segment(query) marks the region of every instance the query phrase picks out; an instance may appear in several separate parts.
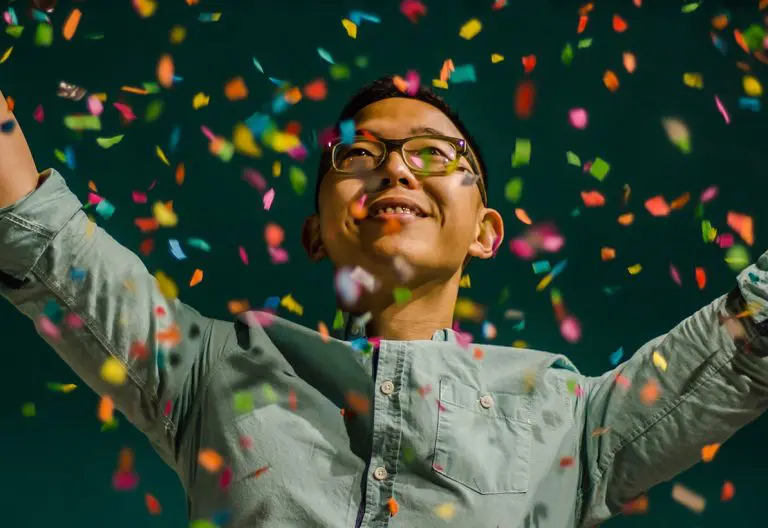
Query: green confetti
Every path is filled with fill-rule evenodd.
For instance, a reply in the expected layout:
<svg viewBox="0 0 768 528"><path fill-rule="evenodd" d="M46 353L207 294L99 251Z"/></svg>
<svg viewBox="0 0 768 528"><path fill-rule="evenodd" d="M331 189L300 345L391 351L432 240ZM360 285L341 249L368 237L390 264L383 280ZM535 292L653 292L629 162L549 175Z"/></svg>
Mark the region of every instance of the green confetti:
<svg viewBox="0 0 768 528"><path fill-rule="evenodd" d="M349 68L345 65L339 64L333 64L330 69L330 73L331 77L335 80L347 80L350 76L350 72Z"/></svg>
<svg viewBox="0 0 768 528"><path fill-rule="evenodd" d="M523 179L519 177L515 177L510 180L505 187L505 198L509 201L513 203L518 203L522 195L523 187Z"/></svg>
<svg viewBox="0 0 768 528"><path fill-rule="evenodd" d="M393 290L393 295L395 302L399 305L404 304L410 301L412 297L412 292L408 288L400 287L395 287Z"/></svg>
<svg viewBox="0 0 768 528"><path fill-rule="evenodd" d="M53 39L53 28L50 24L42 23L37 26L35 37L35 45L41 47L50 47L52 43Z"/></svg>
<svg viewBox="0 0 768 528"><path fill-rule="evenodd" d="M700 2L695 2L697 3L692 3L684 4L681 9L681 12L685 14L694 12L700 6Z"/></svg>
<svg viewBox="0 0 768 528"><path fill-rule="evenodd" d="M577 48L580 49L584 49L588 48L592 45L593 39L591 38L584 38L586 39L581 39L577 44Z"/></svg>
<svg viewBox="0 0 768 528"><path fill-rule="evenodd" d="M752 258L748 249L741 245L733 245L726 253L725 261L734 272L740 272L752 263Z"/></svg>
<svg viewBox="0 0 768 528"><path fill-rule="evenodd" d="M578 155L571 151L567 151L566 155L568 164L579 167L581 167L581 161Z"/></svg>
<svg viewBox="0 0 768 528"><path fill-rule="evenodd" d="M54 149L54 152L55 156L59 162L64 163L66 164L68 161L67 156L64 152L59 149Z"/></svg>
<svg viewBox="0 0 768 528"><path fill-rule="evenodd" d="M50 390L56 392L60 392L67 393L71 392L77 388L77 385L73 384L65 384L49 382L50 383L46 383L46 387Z"/></svg>
<svg viewBox="0 0 768 528"><path fill-rule="evenodd" d="M15 38L19 38L23 32L24 28L23 26L14 25L12 26L8 26L6 29L6 34L7 34Z"/></svg>
<svg viewBox="0 0 768 528"><path fill-rule="evenodd" d="M529 164L531 152L531 143L529 139L521 138L516 139L515 150L512 156L512 167L517 168Z"/></svg>
<svg viewBox="0 0 768 528"><path fill-rule="evenodd" d="M600 181L603 181L609 172L610 170L610 164L599 157L595 159L590 168L590 174Z"/></svg>
<svg viewBox="0 0 768 528"><path fill-rule="evenodd" d="M239 391L234 396L234 410L239 414L245 414L253 411L254 407L254 398L252 394L248 391Z"/></svg>
<svg viewBox="0 0 768 528"><path fill-rule="evenodd" d="M162 114L164 109L164 102L161 100L152 100L147 107L145 114L145 120L149 123L156 121Z"/></svg>
<svg viewBox="0 0 768 528"><path fill-rule="evenodd" d="M760 50L766 37L766 30L759 25L755 24L751 24L742 34L742 35L747 46L752 52Z"/></svg>
<svg viewBox="0 0 768 528"><path fill-rule="evenodd" d="M333 65L335 63L329 52L322 48L317 47L317 51L320 57L327 62Z"/></svg>
<svg viewBox="0 0 768 528"><path fill-rule="evenodd" d="M363 69L368 67L369 61L367 56L360 56L355 59L354 63L358 68Z"/></svg>
<svg viewBox="0 0 768 528"><path fill-rule="evenodd" d="M64 123L67 128L77 131L88 130L94 130L96 131L101 130L101 124L99 116L89 115L69 115L64 117Z"/></svg>
<svg viewBox="0 0 768 528"><path fill-rule="evenodd" d="M295 166L291 166L289 172L289 178L291 185L293 189L297 195L301 196L305 191L307 183L307 178L304 172L301 168Z"/></svg>
<svg viewBox="0 0 768 528"><path fill-rule="evenodd" d="M344 323L342 310L337 310L335 316L332 326L333 330L338 330L342 328Z"/></svg>
<svg viewBox="0 0 768 528"><path fill-rule="evenodd" d="M703 242L709 243L714 240L710 238L710 234L714 228L709 220L702 220L701 225Z"/></svg>
<svg viewBox="0 0 768 528"><path fill-rule="evenodd" d="M36 409L35 404L31 402L27 402L22 405L22 415L27 418L36 416Z"/></svg>
<svg viewBox="0 0 768 528"><path fill-rule="evenodd" d="M106 432L110 431L115 430L118 428L119 423L117 419L113 417L111 420L103 424L100 428L100 432Z"/></svg>
<svg viewBox="0 0 768 528"><path fill-rule="evenodd" d="M155 82L146 82L142 83L142 88L147 91L147 94L152 94L159 93L160 91L160 86Z"/></svg>
<svg viewBox="0 0 768 528"><path fill-rule="evenodd" d="M502 304L507 301L510 295L509 289L508 287L504 287L500 293L498 304Z"/></svg>
<svg viewBox="0 0 768 528"><path fill-rule="evenodd" d="M576 391L579 385L577 381L572 379L567 381L567 388L568 392L573 394L577 392Z"/></svg>
<svg viewBox="0 0 768 528"><path fill-rule="evenodd" d="M189 528L218 528L216 524L206 519L198 519L200 520L195 520L190 523Z"/></svg>
<svg viewBox="0 0 768 528"><path fill-rule="evenodd" d="M561 54L561 61L564 65L569 66L572 62L574 55L573 49L570 43L566 43L566 44Z"/></svg>
<svg viewBox="0 0 768 528"><path fill-rule="evenodd" d="M276 402L278 398L274 390L270 384L264 384L262 388L263 395L267 402L272 403Z"/></svg>
<svg viewBox="0 0 768 528"><path fill-rule="evenodd" d="M100 137L96 139L98 145L105 149L108 149L113 146L121 142L125 135L120 135L109 138Z"/></svg>

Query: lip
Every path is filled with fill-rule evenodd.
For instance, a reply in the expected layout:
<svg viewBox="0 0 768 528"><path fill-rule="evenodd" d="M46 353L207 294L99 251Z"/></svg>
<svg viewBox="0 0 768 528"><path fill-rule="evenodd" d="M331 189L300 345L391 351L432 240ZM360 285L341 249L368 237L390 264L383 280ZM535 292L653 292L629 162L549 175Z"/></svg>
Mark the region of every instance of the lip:
<svg viewBox="0 0 768 528"><path fill-rule="evenodd" d="M392 218L396 219L402 222L408 222L413 221L430 216L420 205L413 200L400 196L388 196L373 201L367 205L367 210L372 211L380 208L397 207L406 208L418 214L398 213L383 213L375 215L369 214L366 219L386 221Z"/></svg>

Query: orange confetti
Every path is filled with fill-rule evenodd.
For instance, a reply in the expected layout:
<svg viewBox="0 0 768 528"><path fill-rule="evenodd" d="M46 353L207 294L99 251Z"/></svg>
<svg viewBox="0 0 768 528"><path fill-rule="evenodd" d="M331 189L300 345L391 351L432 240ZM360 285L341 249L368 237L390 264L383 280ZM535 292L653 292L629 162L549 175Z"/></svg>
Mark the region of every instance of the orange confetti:
<svg viewBox="0 0 768 528"><path fill-rule="evenodd" d="M398 75L395 75L392 80L393 84L403 93L406 93L408 89L408 83L405 79Z"/></svg>
<svg viewBox="0 0 768 528"><path fill-rule="evenodd" d="M651 215L657 217L668 216L671 210L669 206L663 196L656 196L649 199L645 202L645 206Z"/></svg>
<svg viewBox="0 0 768 528"><path fill-rule="evenodd" d="M288 395L288 403L289 407L292 411L296 411L297 409L297 396L295 390L291 388Z"/></svg>
<svg viewBox="0 0 768 528"><path fill-rule="evenodd" d="M260 468L258 468L253 474L253 478L257 478L261 476L269 470L269 466L264 466Z"/></svg>
<svg viewBox="0 0 768 528"><path fill-rule="evenodd" d="M130 448L124 448L119 452L118 459L118 471L125 473L132 472L134 468L134 462L135 458L133 450Z"/></svg>
<svg viewBox="0 0 768 528"><path fill-rule="evenodd" d="M402 225L400 221L395 218L388 218L383 227L383 233L387 235L392 235L398 233L402 230Z"/></svg>
<svg viewBox="0 0 768 528"><path fill-rule="evenodd" d="M649 406L656 402L659 398L661 389L658 383L655 379L651 379L644 385L640 391L640 399L644 404Z"/></svg>
<svg viewBox="0 0 768 528"><path fill-rule="evenodd" d="M706 463L710 462L714 459L715 455L719 449L721 444L716 443L714 444L705 445L701 450L702 461Z"/></svg>
<svg viewBox="0 0 768 528"><path fill-rule="evenodd" d="M157 78L160 85L167 89L171 87L173 83L174 73L174 65L172 57L168 54L164 54L159 59L157 67Z"/></svg>
<svg viewBox="0 0 768 528"><path fill-rule="evenodd" d="M121 90L126 92L141 95L146 95L150 92L146 89L129 86L123 86L122 85Z"/></svg>
<svg viewBox="0 0 768 528"><path fill-rule="evenodd" d="M626 226L628 226L632 224L634 220L634 214L632 213L627 213L620 215L617 220L619 224Z"/></svg>
<svg viewBox="0 0 768 528"><path fill-rule="evenodd" d="M324 322L319 322L318 327L318 332L325 343L329 342L330 335L329 330L327 326Z"/></svg>
<svg viewBox="0 0 768 528"><path fill-rule="evenodd" d="M635 71L636 67L636 58L634 54L630 52L624 52L622 56L624 66L627 72L631 74Z"/></svg>
<svg viewBox="0 0 768 528"><path fill-rule="evenodd" d="M175 173L175 180L178 185L182 185L184 183L185 177L185 167L183 163L180 163L177 167Z"/></svg>
<svg viewBox="0 0 768 528"><path fill-rule="evenodd" d="M170 346L178 345L181 341L181 332L178 325L174 323L170 327L163 330L158 331L156 336L158 341L159 341Z"/></svg>
<svg viewBox="0 0 768 528"><path fill-rule="evenodd" d="M579 8L579 14L582 16L588 15L594 8L594 3L590 2Z"/></svg>
<svg viewBox="0 0 768 528"><path fill-rule="evenodd" d="M248 95L248 90L243 78L238 76L229 81L225 86L225 96L231 101L235 101L245 99Z"/></svg>
<svg viewBox="0 0 768 528"><path fill-rule="evenodd" d="M361 394L354 391L348 391L346 395L346 400L348 404L350 409L359 415L368 415L370 411L370 402L367 396Z"/></svg>
<svg viewBox="0 0 768 528"><path fill-rule="evenodd" d="M585 206L590 207L599 207L605 205L606 201L604 196L600 192L596 191L582 191L581 196Z"/></svg>
<svg viewBox="0 0 768 528"><path fill-rule="evenodd" d="M199 452L198 459L198 464L211 473L215 473L219 471L223 464L223 458L215 451L211 449L203 449Z"/></svg>
<svg viewBox="0 0 768 528"><path fill-rule="evenodd" d="M750 52L749 47L744 38L742 33L737 29L734 29L734 37L736 42L742 49L744 51L749 54Z"/></svg>
<svg viewBox="0 0 768 528"><path fill-rule="evenodd" d="M622 506L622 513L626 515L639 514L648 512L649 500L647 496L643 495L636 499Z"/></svg>
<svg viewBox="0 0 768 528"><path fill-rule="evenodd" d="M250 310L250 306L248 300L232 300L228 302L228 308L231 314L236 315Z"/></svg>
<svg viewBox="0 0 768 528"><path fill-rule="evenodd" d="M560 459L560 466L561 468L565 468L570 467L574 465L574 458L571 456L565 456Z"/></svg>
<svg viewBox="0 0 768 528"><path fill-rule="evenodd" d="M531 73L534 69L537 63L537 59L535 55L532 54L522 57L522 62L524 69L525 73Z"/></svg>
<svg viewBox="0 0 768 528"><path fill-rule="evenodd" d="M724 14L720 14L715 16L712 20L712 24L716 29L721 30L725 29L729 23L728 16Z"/></svg>
<svg viewBox="0 0 768 528"><path fill-rule="evenodd" d="M707 279L706 273L704 269L700 267L695 267L695 275L697 284L700 290L704 289L706 285Z"/></svg>
<svg viewBox="0 0 768 528"><path fill-rule="evenodd" d="M735 494L735 488L733 484L729 481L725 481L722 488L721 493L721 500L725 502L730 501ZM766 0L765 4L768 4L768 0Z"/></svg>
<svg viewBox="0 0 768 528"><path fill-rule="evenodd" d="M676 198L671 202L670 207L673 210L678 210L684 207L690 200L690 194L691 193L687 192L682 195Z"/></svg>
<svg viewBox="0 0 768 528"><path fill-rule="evenodd" d="M440 75L439 77L441 81L446 82L449 80L451 74L455 69L454 63L453 63L452 59L446 59L443 64L441 68Z"/></svg>
<svg viewBox="0 0 768 528"><path fill-rule="evenodd" d="M6 96L6 101L8 109L9 112L13 112L15 107L15 101L13 97L9 96L7 98Z"/></svg>
<svg viewBox="0 0 768 528"><path fill-rule="evenodd" d="M283 228L278 225L273 223L269 223L265 229L265 239L268 246L273 247L279 247L282 243L285 237Z"/></svg>
<svg viewBox="0 0 768 528"><path fill-rule="evenodd" d="M524 209L518 208L516 209L515 210L515 214L518 219L522 222L527 225L532 225L532 221Z"/></svg>
<svg viewBox="0 0 768 528"><path fill-rule="evenodd" d="M619 88L619 81L615 73L610 70L606 70L603 77L603 81L605 85L609 91L614 92Z"/></svg>
<svg viewBox="0 0 768 528"><path fill-rule="evenodd" d="M753 220L750 216L730 211L727 213L727 223L729 227L739 234L746 243L751 246L754 244L754 229Z"/></svg>
<svg viewBox="0 0 768 528"><path fill-rule="evenodd" d="M601 247L601 259L604 261L612 260L616 257L616 252L614 248L607 247L603 247L602 249Z"/></svg>
<svg viewBox="0 0 768 528"><path fill-rule="evenodd" d="M614 30L619 33L623 33L628 29L628 25L626 21L617 14L614 14L612 20L612 26Z"/></svg>
<svg viewBox="0 0 768 528"><path fill-rule="evenodd" d="M484 357L484 353L482 349L479 347L475 347L473 351L473 355L474 359L480 360Z"/></svg>
<svg viewBox="0 0 768 528"><path fill-rule="evenodd" d="M302 99L302 95L301 90L297 87L293 87L285 92L283 96L286 101L291 104L297 104Z"/></svg>
<svg viewBox="0 0 768 528"><path fill-rule="evenodd" d="M76 31L82 16L82 12L76 8L71 11L64 24L62 32L64 39L68 41L72 39Z"/></svg>
<svg viewBox="0 0 768 528"><path fill-rule="evenodd" d="M759 10L765 10L767 7L768 9L768 0L760 0L759 5Z"/></svg>
<svg viewBox="0 0 768 528"><path fill-rule="evenodd" d="M104 395L100 400L98 408L98 416L99 420L103 423L107 423L113 421L114 407L114 403L110 396Z"/></svg>
<svg viewBox="0 0 768 528"><path fill-rule="evenodd" d="M304 87L304 95L309 99L313 101L320 101L324 100L327 96L328 91L326 83L324 79L318 79L311 82Z"/></svg>
<svg viewBox="0 0 768 528"><path fill-rule="evenodd" d="M387 506L391 516L394 517L399 511L399 506L396 500L392 497L390 497L387 502Z"/></svg>
<svg viewBox="0 0 768 528"><path fill-rule="evenodd" d="M146 492L145 497L145 502L148 512L152 515L159 515L162 511L161 505L157 499L152 495Z"/></svg>
<svg viewBox="0 0 768 528"><path fill-rule="evenodd" d="M639 8L642 7L642 0L633 0L633 4L637 7Z"/></svg>
<svg viewBox="0 0 768 528"><path fill-rule="evenodd" d="M195 269L195 270L189 284L191 288L192 287L193 287L200 283L203 279L204 274L202 270L198 269Z"/></svg>
<svg viewBox="0 0 768 528"><path fill-rule="evenodd" d="M142 233L150 232L159 229L159 222L154 218L137 218L134 222L139 229Z"/></svg>
<svg viewBox="0 0 768 528"><path fill-rule="evenodd" d="M588 22L588 16L584 15L581 15L579 19L578 25L577 28L577 34L581 34L586 29Z"/></svg>

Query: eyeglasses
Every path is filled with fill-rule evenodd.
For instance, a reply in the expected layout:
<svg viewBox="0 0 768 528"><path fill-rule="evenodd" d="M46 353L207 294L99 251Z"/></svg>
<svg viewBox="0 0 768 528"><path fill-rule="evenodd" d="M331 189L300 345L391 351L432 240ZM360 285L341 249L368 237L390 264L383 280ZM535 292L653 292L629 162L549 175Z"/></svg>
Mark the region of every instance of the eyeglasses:
<svg viewBox="0 0 768 528"><path fill-rule="evenodd" d="M471 170L463 169L466 175L465 182L478 185L484 204L487 204L487 195L475 160L465 140L446 136L432 135L425 135L396 140L388 140L365 136L355 136L350 143L342 143L340 139L332 144L332 166L335 171L346 174L354 174L376 170L384 163L389 152L399 151L408 168L417 176L435 176L452 174L459 168L462 158L469 163Z"/></svg>

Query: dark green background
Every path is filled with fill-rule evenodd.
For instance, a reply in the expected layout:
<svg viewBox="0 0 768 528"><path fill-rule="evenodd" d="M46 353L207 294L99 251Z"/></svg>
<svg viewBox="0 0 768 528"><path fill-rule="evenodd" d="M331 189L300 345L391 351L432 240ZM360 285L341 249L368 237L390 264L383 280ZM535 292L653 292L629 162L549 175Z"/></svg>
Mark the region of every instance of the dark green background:
<svg viewBox="0 0 768 528"><path fill-rule="evenodd" d="M53 16L56 40L48 50L33 46L34 27L21 1L14 4L26 30L19 40L0 35L0 52L15 44L12 56L0 68L0 89L17 101L17 114L41 168L56 166L82 200L89 180L118 208L112 220L99 222L120 242L136 251L143 238L133 225L134 217L149 216L149 207L132 204L131 190L144 190L157 179L150 201L173 199L181 221L177 229L154 233L157 249L145 262L150 270L164 269L181 284L181 299L210 316L228 319L227 300L247 298L257 307L269 296L291 293L306 309L304 317L282 313L311 327L334 316L330 264L311 265L298 244L301 221L312 209L312 191L297 198L285 174L278 180L271 179L271 161L286 158L268 151L260 161L237 156L227 165L208 153L200 124L227 136L235 123L268 106L276 88L251 62L257 56L268 75L302 85L318 77L329 78L329 98L323 102L303 101L276 118L281 126L294 119L304 124L303 139L332 123L345 98L361 84L382 74L418 70L426 83L437 76L444 58L476 66L478 82L454 85L443 94L456 106L479 141L489 163L491 200L507 219L507 241L522 231L502 190L514 174L525 178L522 206L535 220L554 220L567 238L565 249L551 261L569 258L568 268L556 282L570 311L584 322L583 341L571 346L560 337L547 294L534 292L539 278L504 245L495 260L472 264L471 298L490 307L489 317L499 328L498 344L524 339L531 347L568 354L586 374L597 374L609 368L608 355L620 346L630 352L733 286L734 273L723 263L724 250L703 243L694 203L666 218L653 218L642 208L644 200L659 193L671 199L689 190L695 199L709 185L718 184L721 195L705 209L705 217L724 232L727 210L755 215L757 239L752 256L766 249L768 166L766 114L738 110L742 76L735 61L747 60L765 85L767 68L736 48L729 28L723 36L730 48L725 57L710 43L710 18L723 5L709 0L693 14L680 14L680 1L647 1L641 10L628 1L600 2L583 37L593 37L593 47L578 51L571 67L562 66L559 54L567 41L576 46L579 2L510 0L511 5L495 13L489 1L427 0L429 13L415 26L398 11L398 1L374 2L205 2L190 8L181 0L163 0L155 17L143 21L122 1L76 3L85 14L74 40L65 43L59 29L72 4L61 2ZM95 396L85 385L69 395L47 391L45 382L78 382L72 372L37 336L32 325L5 303L0 306L3 335L0 392L0 523L4 526L184 526L185 498L175 475L161 463L145 439L122 419L118 431L99 433ZM612 521L611 526L764 526L764 473L768 425L764 419L748 427L723 447L713 463L701 464L678 479L708 498L706 513L698 517L670 499L670 483L651 491L649 515ZM105 109L102 133L73 134L62 125L62 117L85 109L85 105L56 98L56 86L61 79L130 103L141 119L123 128L113 107ZM172 52L181 81L169 91L147 97L120 93L119 86L154 80L156 61L162 52ZM520 57L532 53L539 58L533 75L539 95L532 120L520 121L513 113L513 89L523 75ZM138 491L123 493L111 489L111 475L122 447L134 448L141 481ZM185 161L188 181L180 188L173 182L173 171L154 156L155 145L166 147L174 125L183 127L181 142L170 162ZM268 220L284 226L290 264L270 265L262 230ZM659 119L677 115L690 126L694 152L685 157L666 139ZM278 190L271 212L263 211L260 194L240 179L243 167L258 168ZM613 166L603 184L565 162L565 151L574 150L584 161L600 156ZM188 260L178 263L167 252L167 238L202 237L214 247L209 255L187 248ZM339 21L352 9L375 12L382 24L362 23L357 40L349 39ZM511 170L510 157L516 137L531 138L533 151L530 167ZM761 22L756 0L732 5L733 28ZM315 51L319 45L353 70L349 81L331 81L328 66ZM249 99L231 104L222 95L226 80L242 74L250 89ZM599 189L607 196L607 207L571 213L581 205L580 190ZM583 132L567 124L567 110L578 105L589 109L590 126ZM458 38L459 27L471 17L482 19L484 30L470 42ZM518 332L501 316L508 307L526 311L527 327ZM73 146L78 167L71 171L55 160L53 150ZM165 102L165 113L153 124L142 120L148 102L159 99ZM164 506L162 517L150 518L144 506L143 493L152 492ZM188 39L180 46L170 46L167 33L174 23L188 27ZM97 146L94 137L126 133L123 142L107 151ZM605 68L615 70L622 83L613 95L601 83ZM682 83L683 72L702 72L705 89L693 90ZM730 504L719 503L719 489L726 478L735 484L736 496ZM630 77L620 64L623 50L637 55L638 70ZM611 15L618 11L631 25L625 35L612 32ZM209 107L194 112L190 101L199 90L212 95ZM694 267L705 266L710 280L703 292L694 285ZM727 126L713 104L718 93L734 120ZM638 216L630 228L618 226L616 216L627 209ZM195 267L205 269L204 282L192 290L186 286ZM205 11L223 12L219 23L200 23L196 16ZM680 289L668 277L670 262L682 271L684 284ZM313 187L317 151L302 165ZM19 408L29 400L37 405L37 417L24 419ZM616 247L617 260L603 264L599 247ZM39 125L30 116L39 102L45 107L46 121ZM622 185L633 187L629 208L621 208ZM240 244L248 250L251 266L243 266L236 252ZM496 302L501 288L509 287L510 297L502 306ZM625 268L641 262L643 272L631 278ZM354 67L355 56L368 56L368 69ZM504 63L490 64L493 52L505 55ZM605 295L605 286L621 286L619 293ZM85 38L103 32L102 41Z"/></svg>

